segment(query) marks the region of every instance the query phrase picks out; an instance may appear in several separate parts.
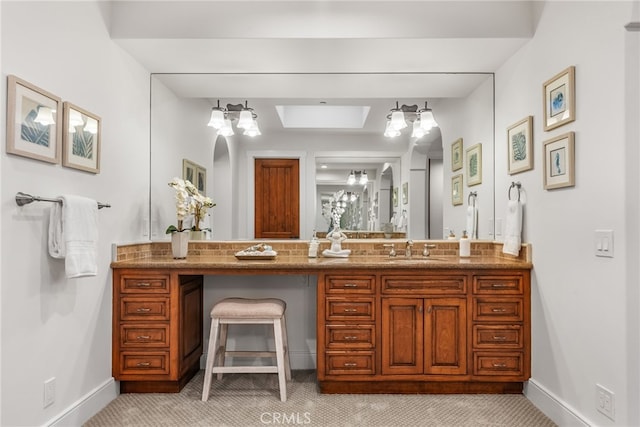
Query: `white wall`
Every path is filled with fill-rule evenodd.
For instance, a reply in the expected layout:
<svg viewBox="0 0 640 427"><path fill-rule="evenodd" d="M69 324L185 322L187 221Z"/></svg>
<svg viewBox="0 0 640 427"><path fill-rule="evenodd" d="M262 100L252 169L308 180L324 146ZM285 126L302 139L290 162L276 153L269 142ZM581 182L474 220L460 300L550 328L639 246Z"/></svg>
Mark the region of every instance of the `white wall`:
<svg viewBox="0 0 640 427"><path fill-rule="evenodd" d="M638 65L637 34L635 51L628 51L630 35L622 27L632 19L631 2L536 2L539 19L535 37L496 72L496 193L497 217L505 212L508 187L514 179L522 182L525 207L523 236L533 247L532 308L532 377L526 394L560 425L578 424L631 426L640 424L638 413L638 290L638 149ZM542 83L570 65L576 66L576 121L548 132L543 132ZM549 191L543 189L542 145L545 140L570 131L576 132L576 187ZM533 115L534 169L512 176L507 175L506 128L527 115ZM594 257L594 232L597 228L614 230L615 258ZM596 382L615 392L615 423L596 411ZM635 93L628 94L628 79L635 81ZM629 135L629 121L635 124L635 135ZM633 154L632 160L625 160L629 153ZM628 69L630 58L635 67Z"/></svg>
<svg viewBox="0 0 640 427"><path fill-rule="evenodd" d="M72 411L64 421L64 425L79 425L116 394L111 374L111 273L109 267L112 242L142 238L137 219L147 215L149 168L149 77L147 72L110 40L107 29L109 12L104 5L91 2L20 2L2 1L1 30L2 100L6 99L6 76L14 74L100 116L102 121L101 173L97 175L8 154L3 149L0 158L2 202L1 215L1 280L2 417L0 424L9 426L49 424L74 409L76 404L88 404L90 413ZM36 203L19 208L13 199L19 190L51 198L65 193L82 195L111 203L112 208L99 210L98 276L68 280L64 276L64 261L51 259L46 252L50 203ZM56 398L54 404L43 409L43 381L56 377ZM2 101L0 115L5 125L6 107ZM3 130L0 145L5 146L5 134Z"/></svg>

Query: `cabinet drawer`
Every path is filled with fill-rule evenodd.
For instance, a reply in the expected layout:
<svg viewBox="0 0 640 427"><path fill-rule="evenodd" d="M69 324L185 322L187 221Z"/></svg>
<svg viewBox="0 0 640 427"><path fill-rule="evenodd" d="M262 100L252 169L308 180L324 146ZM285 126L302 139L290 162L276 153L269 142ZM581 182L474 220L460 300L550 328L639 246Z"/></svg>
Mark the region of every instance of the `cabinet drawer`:
<svg viewBox="0 0 640 427"><path fill-rule="evenodd" d="M342 293L363 293L370 294L374 292L375 280L375 276L338 276L333 275L325 277L325 292L337 294Z"/></svg>
<svg viewBox="0 0 640 427"><path fill-rule="evenodd" d="M163 298L156 297L150 298L128 297L123 297L120 302L121 306L121 311L120 315L121 320L169 320L169 297Z"/></svg>
<svg viewBox="0 0 640 427"><path fill-rule="evenodd" d="M326 373L329 375L372 375L375 373L374 352L328 353L326 355Z"/></svg>
<svg viewBox="0 0 640 427"><path fill-rule="evenodd" d="M491 294L498 295L503 294L522 295L524 291L524 282L522 276L486 276L475 276L473 283L473 292L477 294Z"/></svg>
<svg viewBox="0 0 640 427"><path fill-rule="evenodd" d="M120 360L121 374L144 374L169 375L169 352L120 352Z"/></svg>
<svg viewBox="0 0 640 427"><path fill-rule="evenodd" d="M523 299L519 298L473 298L473 319L476 321L523 321L524 316L523 309Z"/></svg>
<svg viewBox="0 0 640 427"><path fill-rule="evenodd" d="M120 329L121 348L136 347L169 347L169 324L163 325L154 324L142 325L138 323L130 324L121 324Z"/></svg>
<svg viewBox="0 0 640 427"><path fill-rule="evenodd" d="M436 275L423 276L419 275L411 276L397 276L381 276L382 292L389 294L404 294L409 293L413 295L418 294L438 295L447 294L466 294L466 276Z"/></svg>
<svg viewBox="0 0 640 427"><path fill-rule="evenodd" d="M121 280L121 287L120 292L125 294L130 293L169 293L169 276L158 276L156 277L126 277Z"/></svg>
<svg viewBox="0 0 640 427"><path fill-rule="evenodd" d="M498 353L482 352L474 352L474 375L513 376L519 376L524 375L524 357L523 353L517 352L502 352Z"/></svg>
<svg viewBox="0 0 640 427"><path fill-rule="evenodd" d="M326 297L325 301L326 307L326 320L344 320L348 319L355 320L374 320L374 298L355 298L351 299Z"/></svg>
<svg viewBox="0 0 640 427"><path fill-rule="evenodd" d="M338 348L361 349L370 349L374 348L375 330L375 325L333 325L326 325L325 342L326 348Z"/></svg>
<svg viewBox="0 0 640 427"><path fill-rule="evenodd" d="M523 348L523 325L473 325L473 347L480 348Z"/></svg>

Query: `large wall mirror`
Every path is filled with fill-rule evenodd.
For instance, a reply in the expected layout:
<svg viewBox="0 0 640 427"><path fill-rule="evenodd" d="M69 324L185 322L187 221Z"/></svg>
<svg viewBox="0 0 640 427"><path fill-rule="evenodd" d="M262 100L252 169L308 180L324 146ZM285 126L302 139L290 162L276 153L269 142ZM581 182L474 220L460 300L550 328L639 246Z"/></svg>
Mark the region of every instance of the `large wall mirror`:
<svg viewBox="0 0 640 427"><path fill-rule="evenodd" d="M152 240L165 238L163 229L175 219L174 195L166 183L174 176L182 176L184 160L188 161L205 171L207 193L217 204L208 219L213 239L253 239L253 163L255 158L268 157L298 158L300 162L301 238L309 238L314 230L327 231L329 225L323 214L323 203L338 191L348 193L348 211L343 224L346 229L363 232L381 231L391 223L410 239L441 239L451 229L458 235L466 227L467 195L473 190L478 211L478 239L493 239L494 200L493 153L494 142L493 75L478 73L276 74L155 74L151 76L150 231ZM256 113L261 135L251 138L237 131L231 136L217 136L215 129L207 126L212 109L219 101L221 105L245 103ZM384 137L386 119L396 104L431 108L439 126L421 138L413 138L408 128L395 138ZM466 183L465 168L452 170L451 144L461 138L463 142L462 154L471 145L482 144L482 181L470 188ZM282 113L300 106L307 107L307 123L297 126ZM452 197L452 177L463 175L463 204L454 204ZM358 181L356 185L346 182L352 173ZM355 115L356 125L347 121L349 115ZM366 172L367 184L360 184L360 179Z"/></svg>

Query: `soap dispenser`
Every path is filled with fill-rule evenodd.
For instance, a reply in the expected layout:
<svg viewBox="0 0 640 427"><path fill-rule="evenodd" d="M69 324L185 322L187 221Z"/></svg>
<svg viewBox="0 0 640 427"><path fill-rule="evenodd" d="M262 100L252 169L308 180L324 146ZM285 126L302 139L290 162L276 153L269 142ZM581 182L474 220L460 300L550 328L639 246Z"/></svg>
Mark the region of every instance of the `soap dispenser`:
<svg viewBox="0 0 640 427"><path fill-rule="evenodd" d="M459 240L459 256L462 257L470 257L470 240L467 235L465 230L464 230L460 239Z"/></svg>
<svg viewBox="0 0 640 427"><path fill-rule="evenodd" d="M312 238L309 244L308 257L311 258L316 258L318 252L319 242L316 236L316 231L314 230Z"/></svg>

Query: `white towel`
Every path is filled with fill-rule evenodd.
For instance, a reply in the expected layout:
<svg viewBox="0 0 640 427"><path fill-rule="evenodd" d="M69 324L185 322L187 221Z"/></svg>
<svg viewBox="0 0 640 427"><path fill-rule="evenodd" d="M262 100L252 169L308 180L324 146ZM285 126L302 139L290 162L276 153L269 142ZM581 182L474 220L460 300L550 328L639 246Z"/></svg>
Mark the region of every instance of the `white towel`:
<svg viewBox="0 0 640 427"><path fill-rule="evenodd" d="M477 239L477 229L478 217L477 219L478 213L476 206L468 206L467 210L466 219L466 228L467 234L470 239Z"/></svg>
<svg viewBox="0 0 640 427"><path fill-rule="evenodd" d="M505 234L503 246L503 253L509 254L517 256L519 253L521 245L522 219L522 204L516 200L510 201L507 204L506 222L505 229Z"/></svg>
<svg viewBox="0 0 640 427"><path fill-rule="evenodd" d="M49 236L49 253L53 258L65 258L65 269L67 278L74 278L97 275L97 250L96 246L98 237L97 216L98 204L95 200L78 196L66 195L60 197L62 204L56 202L52 207L50 213Z"/></svg>

